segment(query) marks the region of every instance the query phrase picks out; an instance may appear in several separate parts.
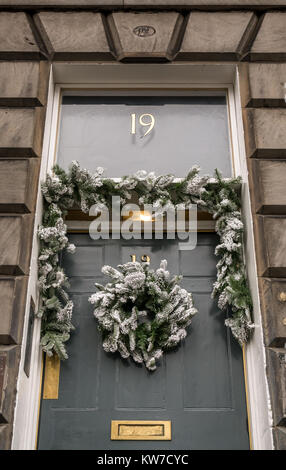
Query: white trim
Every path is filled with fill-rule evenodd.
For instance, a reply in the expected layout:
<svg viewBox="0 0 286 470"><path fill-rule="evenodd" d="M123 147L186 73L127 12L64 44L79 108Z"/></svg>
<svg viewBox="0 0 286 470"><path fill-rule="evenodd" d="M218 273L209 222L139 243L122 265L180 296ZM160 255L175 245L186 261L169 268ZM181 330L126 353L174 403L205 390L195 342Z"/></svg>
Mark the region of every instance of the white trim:
<svg viewBox="0 0 286 470"><path fill-rule="evenodd" d="M55 162L56 148L58 139L57 138L58 126L60 121L61 103L61 87L55 84L54 86L53 105L51 125L50 129L50 133L49 150L47 156L46 169L46 173L50 172Z"/></svg>
<svg viewBox="0 0 286 470"><path fill-rule="evenodd" d="M17 395L13 431L12 449L19 450L35 450L38 422L39 403L42 371L42 353L39 345L40 335L40 320L35 318L33 338L30 373L29 379L23 370L30 305L30 300L32 296L37 310L39 299L37 284L38 242L37 235L37 227L41 223L42 215L42 197L39 185L38 190L32 249L30 268L30 276L28 284L25 320L23 334L22 351L17 386ZM40 180L44 180L49 166L48 160L53 124L53 113L54 87L53 74L51 69L49 84L48 99L45 128L40 176Z"/></svg>
<svg viewBox="0 0 286 470"><path fill-rule="evenodd" d="M266 375L266 359L265 350L263 342L263 333L261 321L261 314L259 297L257 268L255 251L253 225L248 178L248 174L242 118L239 83L239 75L237 70L234 84L235 88L235 101L238 142L239 146L241 175L243 179L242 192L242 205L246 237L245 242L245 255L248 278L254 306L253 312L255 327L254 334L246 349L246 371L248 386L248 393L251 421L251 431L254 450L269 450L273 449L272 422L272 415L269 391Z"/></svg>
<svg viewBox="0 0 286 470"><path fill-rule="evenodd" d="M53 64L49 88L48 103L40 179L43 180L54 163L61 93L62 89L78 88L87 90L91 88L101 90L127 89L132 92L132 89L159 90L222 88L227 89L229 104L229 119L235 174L240 174L244 182L242 190L243 206L246 228L246 244L245 255L248 273L254 304L255 335L246 349L246 363L253 448L259 450L273 448L271 425L270 403L265 370L265 353L263 345L253 233L253 224L251 212L244 139L242 121L237 67L233 64L189 64L183 63L161 64L148 64L58 63ZM38 407L40 391L42 355L39 346L39 321L36 320L33 343L30 380L23 373L23 353L20 365L12 449L35 449L38 421ZM25 341L27 328L30 297L33 296L36 304L38 299L36 286L38 245L36 230L41 220L42 202L39 188L35 222L34 237L27 300L27 306L22 349L25 352Z"/></svg>

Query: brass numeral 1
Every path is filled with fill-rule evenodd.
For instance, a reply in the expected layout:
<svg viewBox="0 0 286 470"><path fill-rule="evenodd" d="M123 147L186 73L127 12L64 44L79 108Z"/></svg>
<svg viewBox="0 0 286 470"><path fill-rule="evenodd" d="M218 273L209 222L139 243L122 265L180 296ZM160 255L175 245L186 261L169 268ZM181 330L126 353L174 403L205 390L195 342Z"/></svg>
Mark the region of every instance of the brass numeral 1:
<svg viewBox="0 0 286 470"><path fill-rule="evenodd" d="M131 134L136 134L136 114L131 114Z"/></svg>

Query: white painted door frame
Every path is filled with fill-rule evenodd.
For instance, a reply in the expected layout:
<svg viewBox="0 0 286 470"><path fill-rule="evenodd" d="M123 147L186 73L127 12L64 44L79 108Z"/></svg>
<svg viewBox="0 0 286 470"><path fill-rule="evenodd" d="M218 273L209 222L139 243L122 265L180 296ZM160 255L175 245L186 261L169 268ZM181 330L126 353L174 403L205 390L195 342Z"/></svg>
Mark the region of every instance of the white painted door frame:
<svg viewBox="0 0 286 470"><path fill-rule="evenodd" d="M271 425L271 412L266 373L266 362L263 342L253 232L253 224L251 212L243 128L242 122L238 70L234 64L178 63L167 64L71 63L54 63L51 69L40 178L43 182L47 173L53 166L56 150L61 94L63 89L73 89L82 90L95 89L99 92L105 90L158 90L174 90L223 89L227 90L230 129L235 175L241 175L243 180L242 191L242 200L244 220L246 229L245 244L245 257L249 281L254 304L255 333L252 339L245 349L245 366L252 448L258 450L273 448ZM23 368L25 355L22 353L18 380L12 449L35 449L37 436L42 370L42 354L39 346L40 330L40 321L36 319L34 329L30 378L26 376ZM23 335L22 351L25 351L30 302L32 296L37 307L39 299L37 287L37 257L38 251L37 228L41 222L42 210L42 199L39 187L36 211L25 320Z"/></svg>

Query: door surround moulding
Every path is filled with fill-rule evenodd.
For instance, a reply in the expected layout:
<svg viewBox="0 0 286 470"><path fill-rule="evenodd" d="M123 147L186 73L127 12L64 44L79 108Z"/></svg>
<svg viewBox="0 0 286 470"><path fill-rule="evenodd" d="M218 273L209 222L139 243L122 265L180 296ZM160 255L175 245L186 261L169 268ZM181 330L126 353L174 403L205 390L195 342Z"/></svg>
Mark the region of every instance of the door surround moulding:
<svg viewBox="0 0 286 470"><path fill-rule="evenodd" d="M248 275L254 303L255 336L245 350L246 385L248 394L250 422L253 450L273 449L270 402L266 374L266 361L262 333L254 243L253 228L250 201L240 98L238 70L236 64L208 63L132 64L108 63L59 63L52 64L51 69L40 178L41 182L53 165L56 145L61 94L63 89L86 90L90 89L105 90L158 90L227 89L231 141L236 175L241 175L243 179L242 191L243 207L246 230L246 244L245 255ZM23 371L23 353L19 370L12 449L35 449L38 422L39 392L41 385L42 356L39 346L40 325L37 319L34 334L30 379L26 377ZM28 322L29 300L32 295L37 304L38 298L36 285L38 244L36 230L41 221L42 207L41 193L39 187L35 221L33 244L22 347L24 352Z"/></svg>

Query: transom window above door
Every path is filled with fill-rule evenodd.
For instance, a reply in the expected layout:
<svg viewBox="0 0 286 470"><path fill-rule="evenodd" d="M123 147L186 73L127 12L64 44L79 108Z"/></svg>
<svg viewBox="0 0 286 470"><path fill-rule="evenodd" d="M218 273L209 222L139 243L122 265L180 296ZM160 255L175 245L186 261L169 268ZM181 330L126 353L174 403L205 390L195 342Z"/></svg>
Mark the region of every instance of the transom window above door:
<svg viewBox="0 0 286 470"><path fill-rule="evenodd" d="M142 169L160 174L172 173L179 177L184 177L192 165L198 164L204 173L212 174L215 168L220 169L224 176L230 176L233 172L229 130L227 96L225 91L175 92L149 92L143 96L142 92L131 91L118 93L103 92L99 95L89 92L82 95L77 92L64 93L62 97L57 155L57 162L66 170L73 160L79 160L81 167L94 171L99 165L105 169L104 175L110 177L120 177Z"/></svg>

